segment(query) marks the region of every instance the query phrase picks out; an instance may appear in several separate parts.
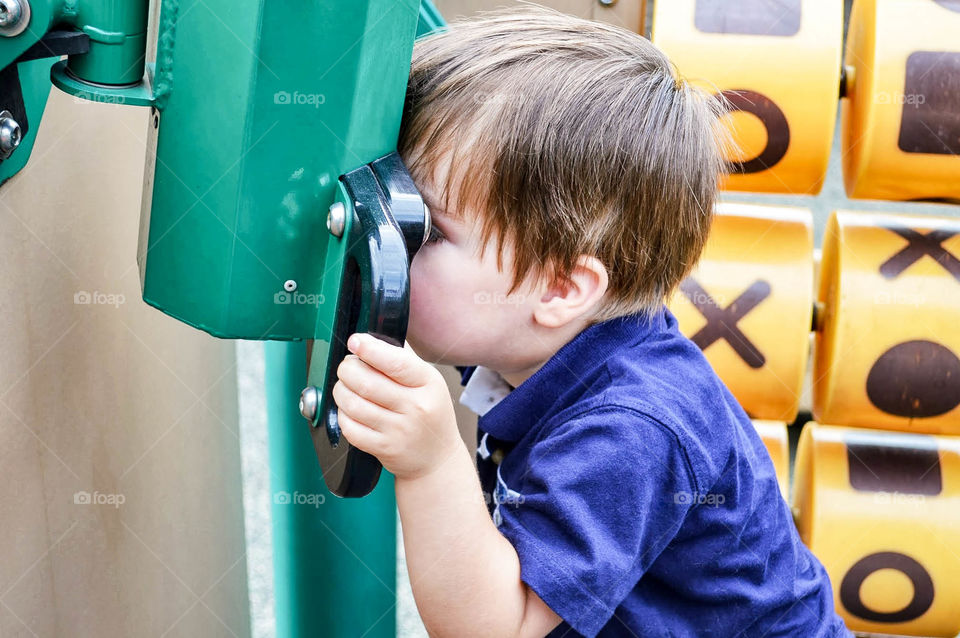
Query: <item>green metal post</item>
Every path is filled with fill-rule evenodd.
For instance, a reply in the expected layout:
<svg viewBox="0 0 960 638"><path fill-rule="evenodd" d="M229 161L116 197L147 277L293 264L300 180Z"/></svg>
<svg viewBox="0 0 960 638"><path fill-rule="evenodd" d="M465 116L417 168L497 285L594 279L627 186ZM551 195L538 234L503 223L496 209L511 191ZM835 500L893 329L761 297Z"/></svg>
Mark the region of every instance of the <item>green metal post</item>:
<svg viewBox="0 0 960 638"><path fill-rule="evenodd" d="M331 494L323 481L308 429L297 405L307 375L305 343L299 342L264 342L268 418L269 460L271 475L275 614L278 637L368 638L396 636L396 511L393 476L384 470L374 492L361 499L342 499ZM417 38L446 24L430 0L422 0L417 28Z"/></svg>
<svg viewBox="0 0 960 638"><path fill-rule="evenodd" d="M383 638L396 636L396 520L393 476L384 471L375 490L363 499L343 499L331 494L323 481L306 422L298 411L298 400L307 374L304 342L264 342L272 505L275 604L277 636L321 638Z"/></svg>
<svg viewBox="0 0 960 638"><path fill-rule="evenodd" d="M149 0L65 0L63 10L64 20L87 34L90 39L90 49L87 54L69 57L68 68L72 74L83 81L112 85L127 85L139 83L144 73Z"/></svg>

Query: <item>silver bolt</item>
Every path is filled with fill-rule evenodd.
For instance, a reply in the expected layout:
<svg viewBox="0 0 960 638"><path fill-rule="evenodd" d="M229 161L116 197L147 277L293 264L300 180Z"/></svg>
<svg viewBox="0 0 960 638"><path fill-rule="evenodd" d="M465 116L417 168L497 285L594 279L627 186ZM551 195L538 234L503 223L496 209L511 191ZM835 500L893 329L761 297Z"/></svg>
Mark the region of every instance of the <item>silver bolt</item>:
<svg viewBox="0 0 960 638"><path fill-rule="evenodd" d="M20 0L0 0L0 28L10 29L18 23L22 16L22 6Z"/></svg>
<svg viewBox="0 0 960 638"><path fill-rule="evenodd" d="M18 35L24 31L29 25L31 15L29 2L26 0L0 0L0 36L6 37L10 37Z"/></svg>
<svg viewBox="0 0 960 638"><path fill-rule="evenodd" d="M0 153L8 154L17 148L21 141L21 127L12 117L4 116L0 118Z"/></svg>
<svg viewBox="0 0 960 638"><path fill-rule="evenodd" d="M432 228L432 218L429 209L424 202L424 230L423 242L426 242L430 235Z"/></svg>
<svg viewBox="0 0 960 638"><path fill-rule="evenodd" d="M320 400L318 387L314 386L308 386L302 391L299 403L299 409L302 416L312 423L315 421L318 412Z"/></svg>
<svg viewBox="0 0 960 638"><path fill-rule="evenodd" d="M283 286L285 291L292 292L296 290L298 286L296 281L291 279L284 282Z"/></svg>
<svg viewBox="0 0 960 638"><path fill-rule="evenodd" d="M327 218L327 227L330 233L337 237L341 237L344 230L346 214L345 208L342 202L335 202L330 206Z"/></svg>
<svg viewBox="0 0 960 638"><path fill-rule="evenodd" d="M600 4L606 6L612 6L616 4L617 0L599 0Z"/></svg>

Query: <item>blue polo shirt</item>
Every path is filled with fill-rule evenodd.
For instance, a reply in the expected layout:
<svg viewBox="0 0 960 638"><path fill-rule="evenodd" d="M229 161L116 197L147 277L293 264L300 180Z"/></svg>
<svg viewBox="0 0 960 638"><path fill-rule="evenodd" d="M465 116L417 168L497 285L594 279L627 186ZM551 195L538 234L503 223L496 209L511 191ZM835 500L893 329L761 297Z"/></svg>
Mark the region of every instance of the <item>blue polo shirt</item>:
<svg viewBox="0 0 960 638"><path fill-rule="evenodd" d="M800 541L787 503L782 499L771 460L749 419L696 346L679 332L675 317L665 308L651 317L637 314L593 324L565 345L534 374L514 390L494 371L477 366L460 368L465 389L461 400L478 412L478 469L493 521L518 552L522 578L564 621L549 636L606 636L829 637L851 635L835 613L831 588L825 569Z"/></svg>

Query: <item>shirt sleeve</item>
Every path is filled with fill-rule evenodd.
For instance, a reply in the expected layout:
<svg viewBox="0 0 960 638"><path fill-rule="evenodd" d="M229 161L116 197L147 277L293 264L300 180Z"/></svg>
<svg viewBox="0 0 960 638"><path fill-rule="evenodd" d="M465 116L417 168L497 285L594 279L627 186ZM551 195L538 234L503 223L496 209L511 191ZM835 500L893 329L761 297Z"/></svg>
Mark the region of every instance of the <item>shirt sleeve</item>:
<svg viewBox="0 0 960 638"><path fill-rule="evenodd" d="M592 638L611 619L619 605L679 530L697 491L688 459L674 431L647 415L626 408L606 406L592 410L560 425L534 445L526 468L514 468L522 477L518 490L498 506L499 529L518 551L522 580L577 632Z"/></svg>

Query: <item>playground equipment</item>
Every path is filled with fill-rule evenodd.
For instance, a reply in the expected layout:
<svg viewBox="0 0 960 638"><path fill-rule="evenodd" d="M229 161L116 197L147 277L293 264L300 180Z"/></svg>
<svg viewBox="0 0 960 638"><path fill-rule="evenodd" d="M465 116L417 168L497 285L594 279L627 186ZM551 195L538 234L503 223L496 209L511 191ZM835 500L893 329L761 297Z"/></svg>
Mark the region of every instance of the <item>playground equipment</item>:
<svg viewBox="0 0 960 638"><path fill-rule="evenodd" d="M836 607L852 630L886 634L953 637L960 631L955 584L960 561L953 549L960 537L955 479L960 427L960 344L956 327L960 317L960 222L952 217L834 211L824 234L821 260L816 264L811 215L803 208L722 203L701 261L670 302L682 329L697 344L752 418L792 423L798 414L806 369L810 366L813 419L800 434L791 498L801 537L825 565L833 583ZM729 158L728 190L812 194L821 190L832 140L837 98L841 104L841 146L846 191L855 198L960 200L960 3L934 0L854 0L841 66L843 3L804 1L739 3L750 10L733 15L722 2L679 0L655 3L653 38L675 61L681 73L729 101L725 123L740 146ZM783 463L779 440L769 422L755 422L778 470Z"/></svg>
<svg viewBox="0 0 960 638"><path fill-rule="evenodd" d="M832 143L837 100L841 99L843 164L846 188L850 197L899 200L960 198L956 158L960 152L960 126L955 115L960 93L960 10L954 0L855 0L843 60L843 3L796 0L775 3L753 0L737 3L741 10L735 14L721 0L680 0L655 3L652 38L690 79L729 99L728 123L740 148L729 158L731 171L727 186L730 190L815 194L821 190Z"/></svg>
<svg viewBox="0 0 960 638"><path fill-rule="evenodd" d="M429 214L395 150L414 37L444 24L432 5L416 0L366 0L346 4L249 2L242 6L222 0L165 1L155 4L156 54L148 60L148 0L3 0L0 10L0 107L0 179L6 180L26 166L51 84L80 100L150 109L138 253L142 299L165 313L217 337L277 341L268 348L272 479L273 493L362 496L374 489L381 471L379 462L341 439L330 393L346 336L360 330L401 345L406 333L410 261L429 230ZM370 498L328 505L321 512L274 503L278 629L281 635L317 635L335 628L355 636L376 624L383 636L393 634L392 590L381 587L395 576L395 510L390 482ZM331 596L328 604L316 604L318 574L354 573L350 597ZM361 556L353 558L334 540L347 535L354 541L369 537ZM313 341L311 367L306 368L306 341ZM351 599L357 602L354 615L343 619ZM304 386L301 411L295 409ZM303 459L304 442L312 458ZM370 572L355 568L358 559Z"/></svg>
<svg viewBox="0 0 960 638"><path fill-rule="evenodd" d="M683 282L671 306L684 332L704 351L714 368L728 385L751 418L789 422L796 418L806 367L813 301L813 220L809 210L795 207L765 207L743 204L721 203L696 271Z"/></svg>
<svg viewBox="0 0 960 638"><path fill-rule="evenodd" d="M284 635L391 635L395 546L394 502L389 477L380 477L380 464L341 438L330 393L347 334L363 330L400 345L406 333L410 263L429 229L429 215L395 149L413 40L444 23L428 0L364 0L343 4L162 0L155 15L156 55L150 60L147 0L0 0L0 180L7 180L27 165L51 86L85 101L150 109L138 255L143 300L167 314L217 337L264 340L266 344L272 492L364 497L331 500L321 508L273 507L277 632ZM790 481L787 425L798 416L805 371L813 369L813 423L804 429L797 455L793 499L798 527L833 579L838 608L852 629L912 635L956 635L957 522L954 481L960 420L960 364L955 326L960 310L960 225L949 219L837 212L828 225L817 283L811 213L802 207L723 204L701 263L670 303L683 329L700 347L756 423L786 495ZM740 1L735 14L729 0L672 0L655 3L653 37L685 75L722 95L731 109L726 119L741 149L729 157L728 190L812 194L822 187L840 101L845 184L851 197L895 199L960 199L960 5L954 0L856 0L843 50L843 3L839 0ZM643 30L645 2L590 4L591 15Z"/></svg>

